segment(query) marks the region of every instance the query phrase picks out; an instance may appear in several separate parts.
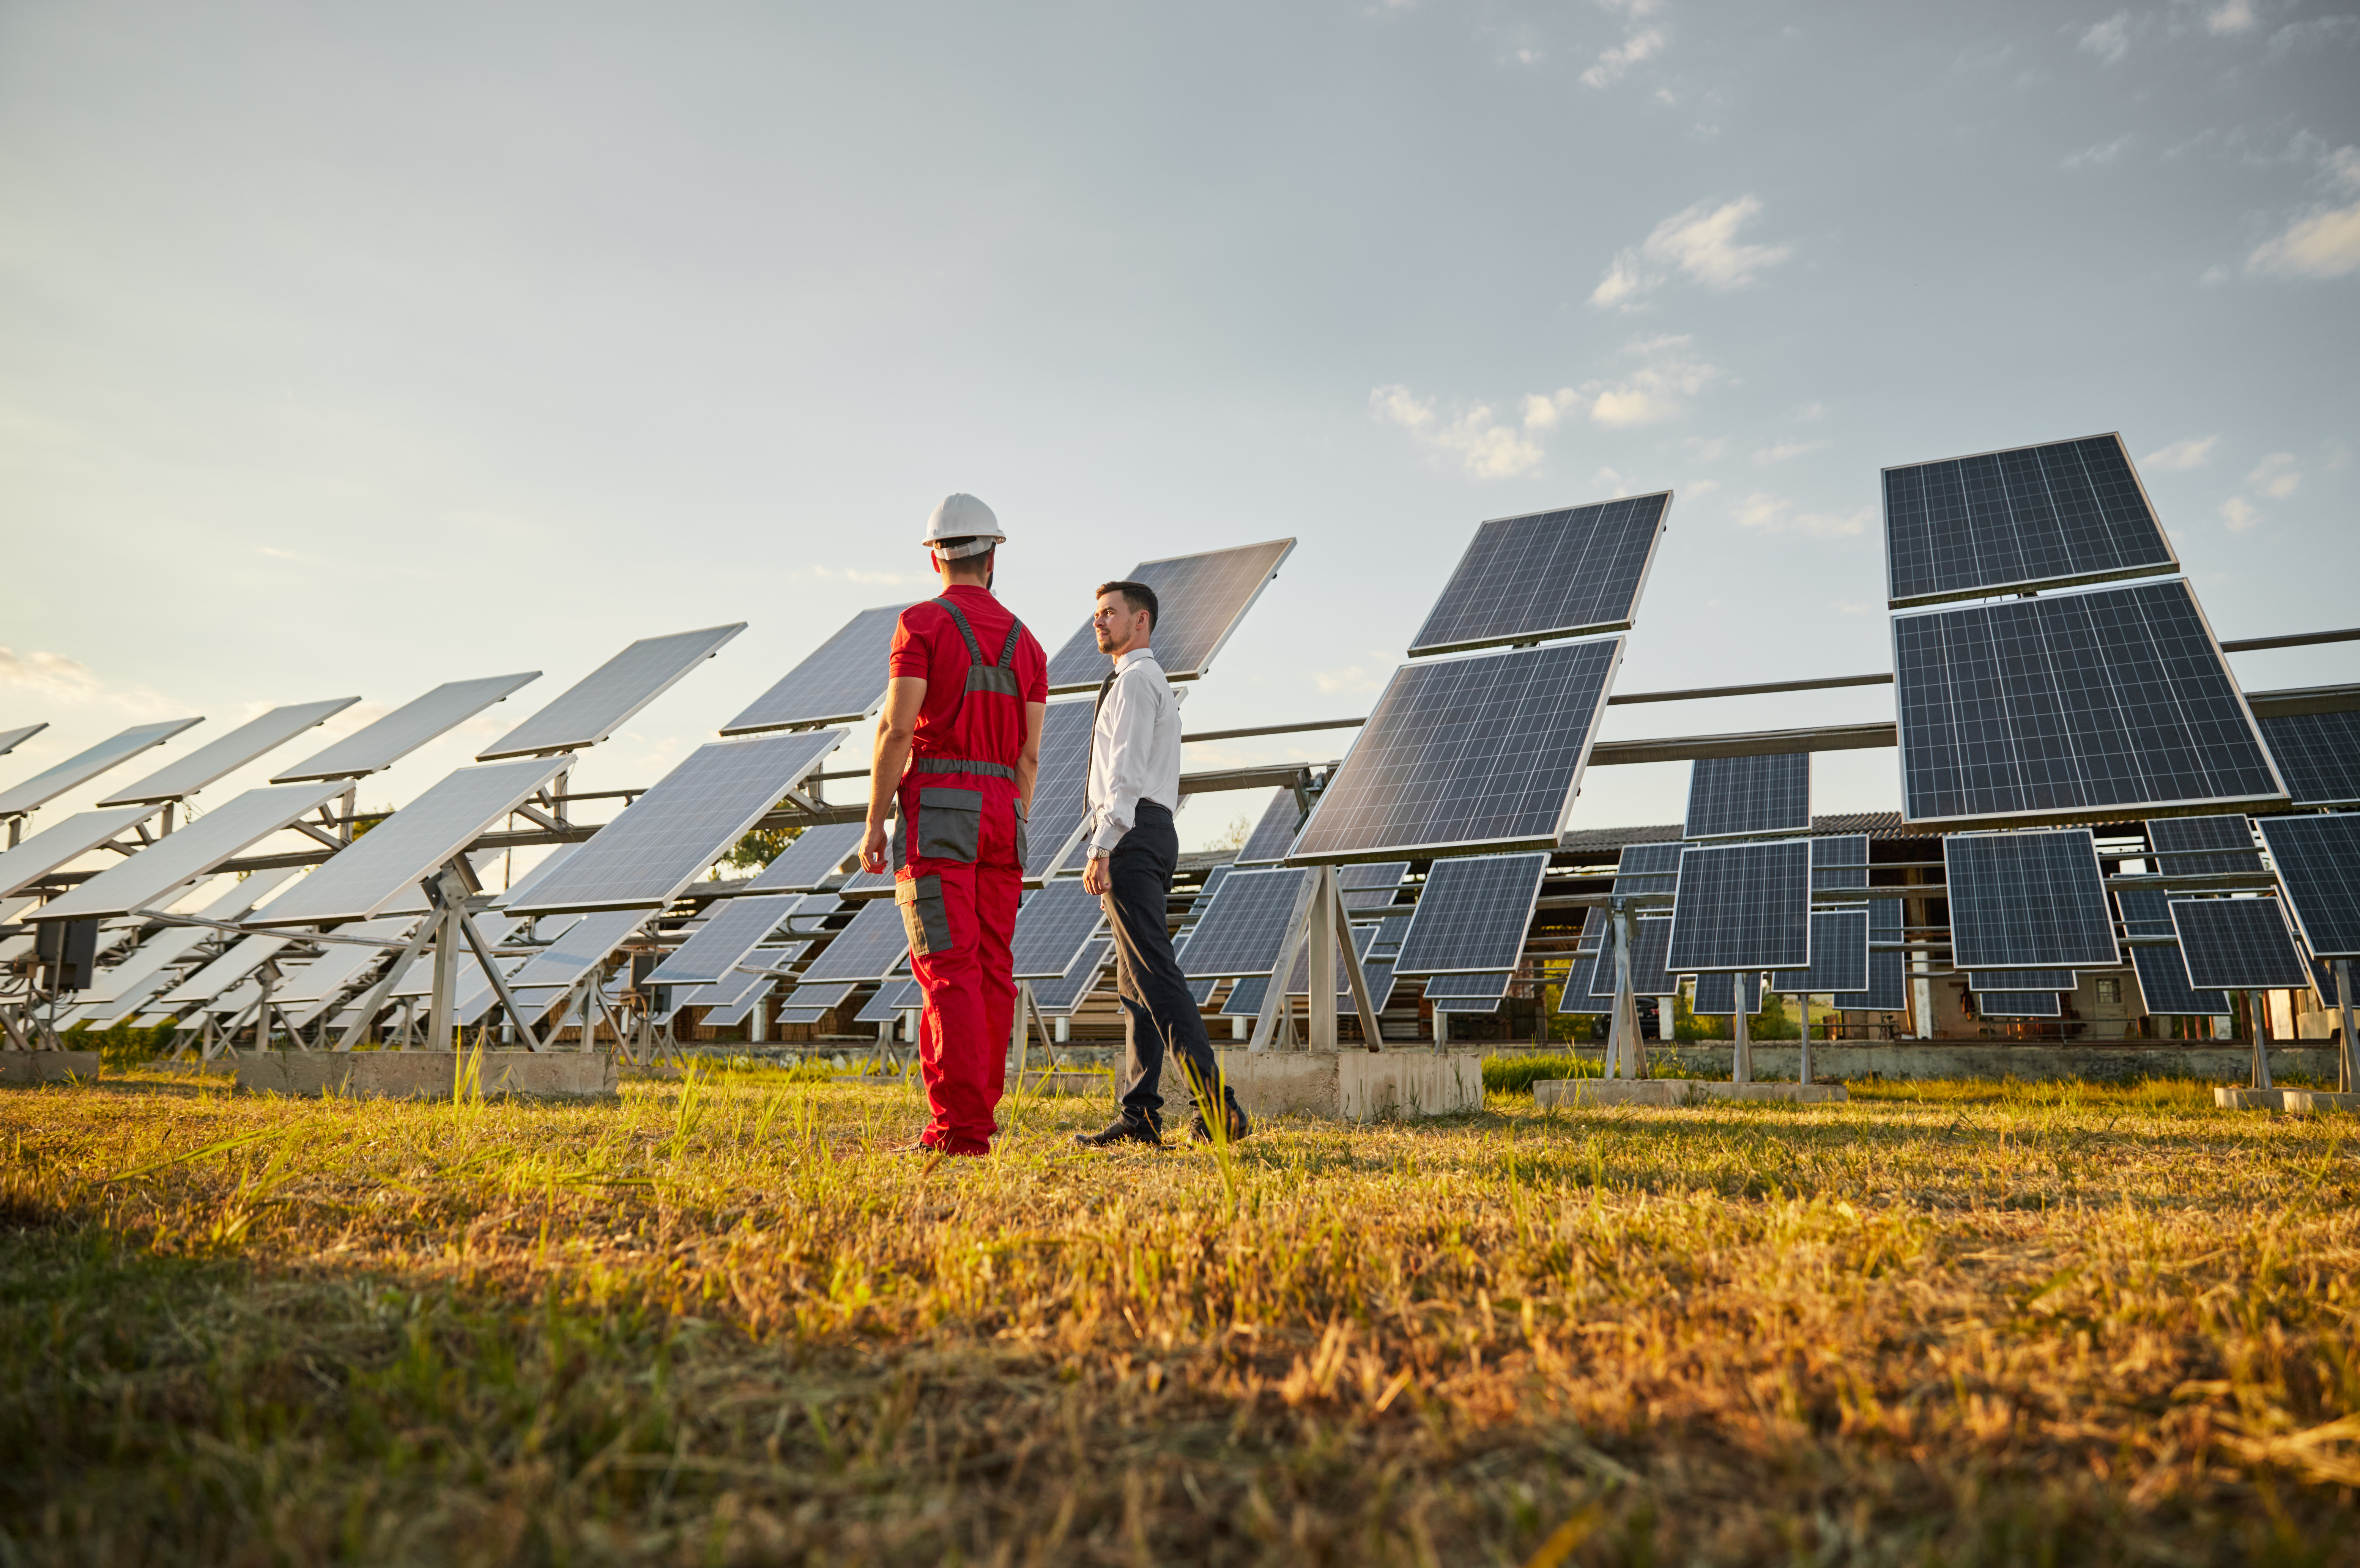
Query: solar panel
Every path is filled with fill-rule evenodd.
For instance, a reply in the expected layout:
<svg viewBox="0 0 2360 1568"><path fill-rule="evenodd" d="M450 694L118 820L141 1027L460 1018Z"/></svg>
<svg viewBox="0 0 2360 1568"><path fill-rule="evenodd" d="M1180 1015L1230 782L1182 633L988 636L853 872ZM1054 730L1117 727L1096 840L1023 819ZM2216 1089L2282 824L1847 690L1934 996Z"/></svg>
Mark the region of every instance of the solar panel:
<svg viewBox="0 0 2360 1568"><path fill-rule="evenodd" d="M152 813L148 807L122 807L76 813L23 840L15 847L0 853L0 897L11 897L109 841Z"/></svg>
<svg viewBox="0 0 2360 1568"><path fill-rule="evenodd" d="M1604 699L1623 649L1623 638L1615 637L1400 667L1299 834L1291 857L1298 861L1387 858L1458 849L1553 847L1564 826L1603 712Z"/></svg>
<svg viewBox="0 0 2360 1568"><path fill-rule="evenodd" d="M857 855L865 830L863 822L810 824L748 885L751 890L814 892L835 878Z"/></svg>
<svg viewBox="0 0 2360 1568"><path fill-rule="evenodd" d="M855 983L845 982L825 985L801 985L780 999L781 1012L807 1012L817 1015L840 1007L857 988Z"/></svg>
<svg viewBox="0 0 2360 1568"><path fill-rule="evenodd" d="M2070 992L2078 988L2079 979L2070 969L2014 969L1970 972L1967 989L1973 992L2028 992L2032 991Z"/></svg>
<svg viewBox="0 0 2360 1568"><path fill-rule="evenodd" d="M44 920L128 914L178 897L183 885L210 872L247 847L342 793L341 788L313 785L255 789L239 795L33 912L30 918Z"/></svg>
<svg viewBox="0 0 2360 1568"><path fill-rule="evenodd" d="M1694 761L1683 832L1689 840L1808 833L1810 826L1810 753L1702 758Z"/></svg>
<svg viewBox="0 0 2360 1568"><path fill-rule="evenodd" d="M1127 577L1155 591L1161 606L1152 637L1157 659L1169 680L1179 681L1200 677L1294 547L1295 539L1288 539L1198 554L1141 562ZM1110 659L1097 648L1094 628L1087 620L1048 663L1048 684L1052 692L1096 689L1110 669Z"/></svg>
<svg viewBox="0 0 2360 1568"><path fill-rule="evenodd" d="M2006 817L2056 818L2065 814L2128 814L2127 808L2215 804L2229 807L2278 804L2286 798L2245 704L2187 583L2174 581L2083 593L2027 598L1893 619L1905 820L1912 823Z"/></svg>
<svg viewBox="0 0 2360 1568"><path fill-rule="evenodd" d="M710 918L646 978L650 985L677 985L711 983L740 963L756 946L768 940L803 899L793 895L742 897L718 903Z"/></svg>
<svg viewBox="0 0 2360 1568"><path fill-rule="evenodd" d="M2258 823L2288 904L2310 953L2322 959L2360 957L2360 813L2266 818Z"/></svg>
<svg viewBox="0 0 2360 1568"><path fill-rule="evenodd" d="M1871 951L1869 957L1870 984L1864 991L1835 994L1832 1004L1840 1010L1861 1011L1903 1011L1907 1007L1906 958L1900 951Z"/></svg>
<svg viewBox="0 0 2360 1568"><path fill-rule="evenodd" d="M567 765L566 758L530 758L460 769L442 779L315 869L300 886L276 899L257 923L316 925L375 916L458 854Z"/></svg>
<svg viewBox="0 0 2360 1568"><path fill-rule="evenodd" d="M1800 839L1683 847L1680 858L1667 967L1677 973L1808 967L1810 960L1809 880L1811 840Z"/></svg>
<svg viewBox="0 0 2360 1568"><path fill-rule="evenodd" d="M2174 929L2170 920L2166 895L2158 888L2123 888L2116 895L2127 935L2135 936L2173 936Z"/></svg>
<svg viewBox="0 0 2360 1568"><path fill-rule="evenodd" d="M2157 853L2160 871L2167 876L2198 876L2261 870L2261 863L2250 820L2241 814L2154 819L2145 823L2149 844Z"/></svg>
<svg viewBox="0 0 2360 1568"><path fill-rule="evenodd" d="M2148 1014L2166 1016L2229 1016L2231 1007L2225 996L2218 991L2199 991L2191 986L2182 953L2177 946L2145 944L2130 949L2144 1007Z"/></svg>
<svg viewBox="0 0 2360 1568"><path fill-rule="evenodd" d="M1338 874L1339 893L1346 911L1355 914L1371 913L1390 908L1410 866L1407 860L1351 865L1341 868Z"/></svg>
<svg viewBox="0 0 2360 1568"><path fill-rule="evenodd" d="M1308 996L1310 993L1310 956L1307 950L1297 951L1288 983L1289 996ZM1338 950L1330 955L1330 964L1335 993L1349 1009L1350 981ZM1355 955L1366 965L1377 931L1374 925L1351 927Z"/></svg>
<svg viewBox="0 0 2360 1568"><path fill-rule="evenodd" d="M1961 969L2057 968L2115 968L2122 964L2090 829L1945 835L1943 842L1954 965Z"/></svg>
<svg viewBox="0 0 2360 1568"><path fill-rule="evenodd" d="M765 993L777 978L775 975L749 972L781 969L810 944L801 942L758 947L742 961L742 964L708 985L672 988L672 1009L728 1007Z"/></svg>
<svg viewBox="0 0 2360 1568"><path fill-rule="evenodd" d="M2309 806L2360 806L2360 710L2283 716L2263 716L2258 721L2269 752L2295 804Z"/></svg>
<svg viewBox="0 0 2360 1568"><path fill-rule="evenodd" d="M292 937L248 936L235 942L213 961L195 972L153 1004L160 1007L182 1007L212 1001L294 942Z"/></svg>
<svg viewBox="0 0 2360 1568"><path fill-rule="evenodd" d="M882 979L900 964L909 949L902 910L892 899L875 899L862 905L849 924L836 932L827 948L809 964L802 978L808 983L837 981L874 981Z"/></svg>
<svg viewBox="0 0 2360 1568"><path fill-rule="evenodd" d="M565 986L575 983L590 971L602 965L616 949L637 933L650 912L640 909L603 910L585 915L536 953L513 977L512 987Z"/></svg>
<svg viewBox="0 0 2360 1568"><path fill-rule="evenodd" d="M1481 974L1459 974L1436 975L1425 981L1424 998L1437 1012L1492 1012L1503 997L1511 976L1508 971Z"/></svg>
<svg viewBox="0 0 2360 1568"><path fill-rule="evenodd" d="M844 731L824 730L710 743L701 746L598 832L566 865L521 897L511 896L506 907L521 911L606 908L652 908L665 905L738 840L842 740Z"/></svg>
<svg viewBox="0 0 2360 1568"><path fill-rule="evenodd" d="M889 661L900 617L912 604L897 604L864 609L720 729L725 736L779 729L859 722L880 707L890 681Z"/></svg>
<svg viewBox="0 0 2360 1568"><path fill-rule="evenodd" d="M203 721L199 717L137 724L1 791L0 817L25 814Z"/></svg>
<svg viewBox="0 0 2360 1568"><path fill-rule="evenodd" d="M1236 858L1239 865L1273 864L1284 861L1306 817L1300 801L1292 787L1276 790Z"/></svg>
<svg viewBox="0 0 2360 1568"><path fill-rule="evenodd" d="M1630 920L1631 945L1630 976L1633 996L1669 996L1679 992L1679 977L1666 968L1672 921L1667 916ZM1611 940L1593 968L1590 993L1593 999L1614 996L1619 982L1618 968Z"/></svg>
<svg viewBox="0 0 2360 1568"><path fill-rule="evenodd" d="M1227 877L1196 922L1182 960L1183 972L1191 979L1269 975L1274 968L1290 923L1297 912L1312 874L1295 867L1236 871Z"/></svg>
<svg viewBox="0 0 2360 1568"><path fill-rule="evenodd" d="M879 1024L896 1022L906 1008L923 1006L923 991L915 981L898 981L881 985L856 1014L854 1021ZM912 998L905 1002L903 996Z"/></svg>
<svg viewBox="0 0 2360 1568"><path fill-rule="evenodd" d="M1410 975L1513 969L1520 957L1548 859L1545 852L1438 859L1432 863L1395 964L1396 973Z"/></svg>
<svg viewBox="0 0 2360 1568"><path fill-rule="evenodd" d="M698 1022L700 1027L723 1028L740 1024L779 983L771 975L734 975L725 993L722 985L700 987L696 996L683 1005L705 1008Z"/></svg>
<svg viewBox="0 0 2360 1568"><path fill-rule="evenodd" d="M276 1001L290 1006L303 1003L325 1003L389 955L388 948L360 945L353 941L324 944L322 955L311 963L273 996ZM416 923L412 916L355 922L337 931L338 937L399 942L407 938Z"/></svg>
<svg viewBox="0 0 2360 1568"><path fill-rule="evenodd" d="M505 909L516 898L528 896L542 882L561 869L583 846L580 842L555 845L550 853L507 888L493 897L491 908Z"/></svg>
<svg viewBox="0 0 2360 1568"><path fill-rule="evenodd" d="M2197 989L2269 989L2310 986L2311 974L2287 927L2283 911L2276 897L2170 900L2169 908L2191 986Z"/></svg>
<svg viewBox="0 0 2360 1568"><path fill-rule="evenodd" d="M1104 913L1099 897L1087 892L1077 879L1049 882L1025 895L1019 908L1011 945L1013 978L1042 980L1064 976L1098 927Z"/></svg>
<svg viewBox="0 0 2360 1568"><path fill-rule="evenodd" d="M1219 976L1199 979L1187 979L1186 983L1193 1003L1200 1008L1208 1004L1221 983ZM1180 964L1185 978L1186 975L1185 951L1188 939L1184 935L1175 941L1175 959Z"/></svg>
<svg viewBox="0 0 2360 1568"><path fill-rule="evenodd" d="M2179 562L2148 503L2119 434L2109 435L1888 468L1883 474L1890 604L1901 605L2178 571Z"/></svg>
<svg viewBox="0 0 2360 1568"><path fill-rule="evenodd" d="M1592 1004L1590 994L1600 955L1592 953L1577 956L1562 979L1556 1010L1559 1015L1594 1016L1598 1010Z"/></svg>
<svg viewBox="0 0 2360 1568"><path fill-rule="evenodd" d="M1236 867L1232 863L1220 863L1207 871L1187 912L1184 915L1181 929L1183 934L1192 928L1196 918L1208 908L1220 885Z"/></svg>
<svg viewBox="0 0 2360 1568"><path fill-rule="evenodd" d="M487 947L497 950L520 932L523 923L503 914L486 912L475 915L475 922ZM389 998L417 997L431 995L433 967L431 960L414 963L388 993ZM474 988L491 989L471 944L464 944L459 953L460 995L472 995ZM501 954L497 960L504 975L513 975L531 960L529 955ZM575 917L556 917L551 922L553 935Z"/></svg>
<svg viewBox="0 0 2360 1568"><path fill-rule="evenodd" d="M361 701L357 696L277 707L199 747L99 802L103 806L160 802L186 798Z"/></svg>
<svg viewBox="0 0 2360 1568"><path fill-rule="evenodd" d="M1412 657L1630 627L1665 525L1672 494L1668 491L1483 522L1408 649Z"/></svg>
<svg viewBox="0 0 2360 1568"><path fill-rule="evenodd" d="M1269 977L1265 975L1241 978L1236 981L1224 999L1218 1013L1221 1017L1259 1017L1268 995Z"/></svg>
<svg viewBox="0 0 2360 1568"><path fill-rule="evenodd" d="M2061 1006L2057 993L1983 993L1975 998L1979 1016L1990 1018L2057 1018L2061 1016Z"/></svg>
<svg viewBox="0 0 2360 1568"><path fill-rule="evenodd" d="M1681 844L1677 840L1661 843L1624 845L1621 852L1612 892L1620 895L1676 893ZM1590 913L1601 921L1605 919L1603 910L1594 910Z"/></svg>
<svg viewBox="0 0 2360 1568"><path fill-rule="evenodd" d="M49 727L46 721L0 731L0 756L6 756L26 740Z"/></svg>
<svg viewBox="0 0 2360 1568"><path fill-rule="evenodd" d="M1868 837L1864 834L1838 834L1813 837L1811 885L1814 892L1868 888ZM1872 900L1890 906L1891 922L1897 931L1900 921L1900 906L1896 900Z"/></svg>
<svg viewBox="0 0 2360 1568"><path fill-rule="evenodd" d="M1095 702L1050 703L1044 715L1039 768L1027 822L1024 872L1028 879L1044 877L1076 851L1087 814L1087 783L1095 713Z"/></svg>
<svg viewBox="0 0 2360 1568"><path fill-rule="evenodd" d="M476 756L478 762L570 751L599 744L744 629L745 622L637 640Z"/></svg>
<svg viewBox="0 0 2360 1568"><path fill-rule="evenodd" d="M375 912L379 916L403 914L419 915L431 911L423 886L413 881ZM504 852L494 850L478 850L466 853L464 858L475 876L479 886L491 888L497 883L499 866Z"/></svg>
<svg viewBox="0 0 2360 1568"><path fill-rule="evenodd" d="M273 784L360 777L377 772L539 678L539 670L446 682L338 741L294 767L272 777Z"/></svg>
<svg viewBox="0 0 2360 1568"><path fill-rule="evenodd" d="M1811 915L1811 961L1808 968L1773 972L1770 988L1778 993L1830 994L1865 991L1870 982L1869 946L1869 913L1864 908L1814 910Z"/></svg>
<svg viewBox="0 0 2360 1568"><path fill-rule="evenodd" d="M1746 1001L1745 1011L1749 1018L1761 1010L1761 975L1759 971L1744 973L1722 971L1698 975L1690 1010L1696 1017L1733 1016L1741 981Z"/></svg>
<svg viewBox="0 0 2360 1568"><path fill-rule="evenodd" d="M1094 989L1112 953L1112 941L1101 938L1087 944L1064 976L1034 984L1034 1000L1044 1017L1070 1016Z"/></svg>

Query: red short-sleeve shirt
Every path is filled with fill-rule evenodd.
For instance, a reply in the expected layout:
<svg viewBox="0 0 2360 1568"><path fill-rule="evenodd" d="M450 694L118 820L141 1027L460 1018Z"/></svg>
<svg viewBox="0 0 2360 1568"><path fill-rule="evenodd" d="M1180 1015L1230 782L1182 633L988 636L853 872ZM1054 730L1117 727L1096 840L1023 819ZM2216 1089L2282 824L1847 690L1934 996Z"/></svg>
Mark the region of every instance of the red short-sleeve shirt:
<svg viewBox="0 0 2360 1568"><path fill-rule="evenodd" d="M1047 702L1045 651L1028 627L1021 636L1014 661L1022 703L996 693L978 692L962 707L970 654L955 621L939 604L927 601L904 611L898 623L889 666L891 676L923 678L929 684L914 732L913 754L921 757L958 757L1015 765L1022 753L1025 732L1022 703ZM961 583L945 590L968 621L987 663L997 664L1015 618L987 589Z"/></svg>

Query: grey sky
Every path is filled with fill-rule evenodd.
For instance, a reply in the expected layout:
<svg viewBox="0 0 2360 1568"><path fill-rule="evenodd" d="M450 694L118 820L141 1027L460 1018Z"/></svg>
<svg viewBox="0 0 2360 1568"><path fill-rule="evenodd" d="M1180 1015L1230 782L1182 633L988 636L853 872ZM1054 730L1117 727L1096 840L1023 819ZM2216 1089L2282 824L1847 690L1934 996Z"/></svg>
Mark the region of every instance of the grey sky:
<svg viewBox="0 0 2360 1568"><path fill-rule="evenodd" d="M475 727L494 735L633 637L742 618L752 626L585 768L588 785L647 782L860 607L921 593L920 522L945 490L981 494L1011 529L1001 590L1054 648L1081 619L1092 584L1143 558L1293 533L1304 542L1188 710L1197 726L1364 713L1477 520L1639 488L1679 492L1622 684L1628 690L1888 668L1875 474L1881 465L2120 429L2223 637L2351 623L2360 298L2360 16L2321 5L1834 6L1585 2L1559 6L322 7L14 5L0 8L0 491L9 552L0 724L53 723L0 768L12 780L136 718L205 713L191 745L270 702L362 692L355 723L444 679L539 667L550 673ZM1887 691L1616 711L1612 736L1888 717ZM1583 822L1676 821L1684 766L1593 773ZM1821 758L1819 810L1896 805L1893 753ZM2240 657L2254 687L2355 678L2347 647ZM369 787L373 804L407 799L475 746L453 738ZM1199 764L1335 755L1340 736L1200 749ZM1242 796L1189 812L1196 838L1250 804Z"/></svg>

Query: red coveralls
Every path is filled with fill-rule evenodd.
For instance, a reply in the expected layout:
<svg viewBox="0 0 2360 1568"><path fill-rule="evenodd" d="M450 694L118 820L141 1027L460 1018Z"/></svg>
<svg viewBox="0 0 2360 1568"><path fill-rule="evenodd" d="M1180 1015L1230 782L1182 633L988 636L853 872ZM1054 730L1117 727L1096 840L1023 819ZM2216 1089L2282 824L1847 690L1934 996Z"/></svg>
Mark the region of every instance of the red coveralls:
<svg viewBox="0 0 2360 1568"><path fill-rule="evenodd" d="M913 974L925 993L918 1053L932 1115L923 1139L947 1153L981 1154L996 1128L994 1111L1002 1093L1015 997L1011 945L1021 892L1024 826L1015 776L1026 734L1025 704L1046 702L1046 657L1038 641L984 587L954 583L941 598L911 607L900 618L889 669L893 676L923 678L929 684L913 735L912 760L899 790L900 825L891 841L898 903L909 935Z"/></svg>

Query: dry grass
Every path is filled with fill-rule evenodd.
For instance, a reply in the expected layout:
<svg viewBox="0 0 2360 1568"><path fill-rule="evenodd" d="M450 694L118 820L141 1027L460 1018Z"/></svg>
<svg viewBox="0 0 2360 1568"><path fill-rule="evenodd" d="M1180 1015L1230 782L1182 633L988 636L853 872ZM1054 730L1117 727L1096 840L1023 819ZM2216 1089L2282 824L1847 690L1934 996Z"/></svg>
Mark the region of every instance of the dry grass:
<svg viewBox="0 0 2360 1568"><path fill-rule="evenodd" d="M1273 1127L1235 1150L1082 1156L1064 1142L1103 1106L1034 1103L997 1158L940 1165L882 1152L916 1125L904 1090L754 1075L631 1087L607 1108L291 1102L131 1082L0 1097L0 1563L1693 1563L2354 1562L2360 1450L2354 1124L2220 1114L2192 1084L2125 1090L1887 1085L1845 1106L1542 1113L1503 1095L1483 1115L1415 1127Z"/></svg>

